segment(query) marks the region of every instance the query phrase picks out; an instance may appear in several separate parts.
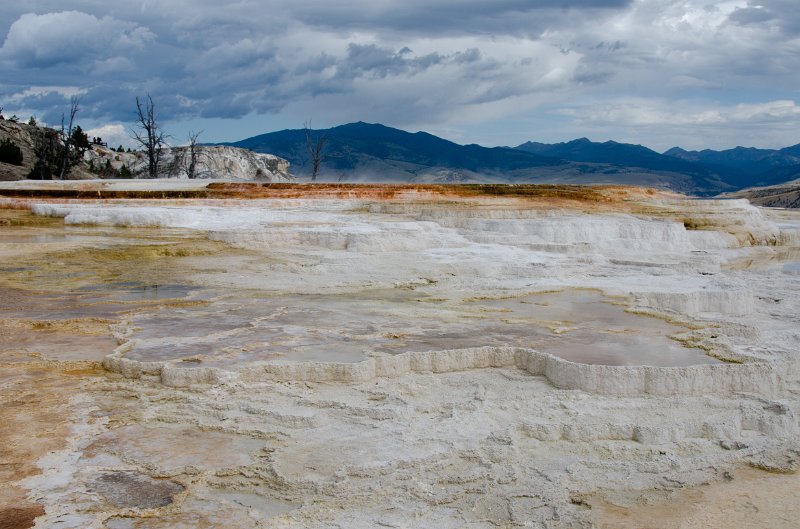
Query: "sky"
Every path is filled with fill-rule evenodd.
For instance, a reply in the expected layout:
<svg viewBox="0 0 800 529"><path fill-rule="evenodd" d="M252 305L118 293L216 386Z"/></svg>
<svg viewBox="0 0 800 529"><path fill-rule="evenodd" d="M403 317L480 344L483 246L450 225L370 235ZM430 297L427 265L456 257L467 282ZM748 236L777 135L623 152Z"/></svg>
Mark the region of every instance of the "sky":
<svg viewBox="0 0 800 529"><path fill-rule="evenodd" d="M152 96L160 122L174 144L184 143L190 131L202 131L200 142L234 141L274 130L302 127L309 119L314 129L358 121L376 122L410 131L424 130L456 142L514 146L530 140L551 143L583 137L640 144L662 151L677 145L688 149L727 148L739 145L774 148L800 143L800 9L796 0L348 0L347 4L325 0L101 0L29 0L5 3L0 13L0 106L9 114L58 124L73 95L80 98L79 124L113 144L132 145L128 132L135 117L135 97Z"/></svg>

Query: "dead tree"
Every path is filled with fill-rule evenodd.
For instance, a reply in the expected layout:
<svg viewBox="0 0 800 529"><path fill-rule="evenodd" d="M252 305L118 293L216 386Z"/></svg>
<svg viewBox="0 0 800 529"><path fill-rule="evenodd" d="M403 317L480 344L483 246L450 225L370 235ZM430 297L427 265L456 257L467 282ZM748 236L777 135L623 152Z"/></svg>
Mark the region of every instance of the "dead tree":
<svg viewBox="0 0 800 529"><path fill-rule="evenodd" d="M74 120L76 115L79 110L79 98L73 95L70 100L70 107L68 124L65 124L65 116L62 112L60 135L63 143L63 150L59 173L59 179L64 180L65 176L71 165L71 151L74 128Z"/></svg>
<svg viewBox="0 0 800 529"><path fill-rule="evenodd" d="M193 179L197 178L197 170L200 154L200 150L198 144L198 138L203 131L197 132L191 131L188 136L188 142L184 152L184 168L188 178Z"/></svg>
<svg viewBox="0 0 800 529"><path fill-rule="evenodd" d="M312 167L312 173L311 180L316 181L319 169L321 163L326 157L325 149L329 138L327 133L315 135L314 131L310 128L311 120L307 120L304 124L307 151L311 159Z"/></svg>
<svg viewBox="0 0 800 529"><path fill-rule="evenodd" d="M148 176L151 178L157 178L159 173L159 168L162 152L166 142L166 136L161 128L157 118L153 101L148 93L145 100L141 100L137 95L136 99L137 119L137 128L132 128L131 131L133 138L141 147L145 152L148 158Z"/></svg>

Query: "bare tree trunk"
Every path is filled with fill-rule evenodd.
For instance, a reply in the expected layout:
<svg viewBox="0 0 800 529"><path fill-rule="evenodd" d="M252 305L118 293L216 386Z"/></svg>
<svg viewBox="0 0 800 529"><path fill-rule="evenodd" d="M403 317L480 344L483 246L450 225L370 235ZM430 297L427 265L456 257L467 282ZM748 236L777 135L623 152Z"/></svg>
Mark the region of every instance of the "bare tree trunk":
<svg viewBox="0 0 800 529"><path fill-rule="evenodd" d="M153 101L148 93L145 100L141 100L136 96L137 118L137 125L139 130L133 129L131 131L134 139L140 145L147 155L148 159L148 176L151 178L158 178L160 161L166 137L158 123Z"/></svg>
<svg viewBox="0 0 800 529"><path fill-rule="evenodd" d="M69 120L68 125L65 130L65 117L62 112L61 131L61 136L63 144L63 154L59 174L59 179L64 180L70 164L70 151L73 133L74 119L79 109L79 98L76 96L72 96L70 102Z"/></svg>
<svg viewBox="0 0 800 529"><path fill-rule="evenodd" d="M187 157L184 161L185 168L188 179L193 179L197 178L197 167L200 151L199 153L198 138L203 131L197 132L193 131L189 133L188 140L188 144L186 148L185 154Z"/></svg>
<svg viewBox="0 0 800 529"><path fill-rule="evenodd" d="M310 128L311 120L309 120L304 123L304 128L306 139L306 145L312 164L312 175L311 180L316 181L321 162L326 158L325 148L328 141L328 135L324 134L315 136L314 131Z"/></svg>

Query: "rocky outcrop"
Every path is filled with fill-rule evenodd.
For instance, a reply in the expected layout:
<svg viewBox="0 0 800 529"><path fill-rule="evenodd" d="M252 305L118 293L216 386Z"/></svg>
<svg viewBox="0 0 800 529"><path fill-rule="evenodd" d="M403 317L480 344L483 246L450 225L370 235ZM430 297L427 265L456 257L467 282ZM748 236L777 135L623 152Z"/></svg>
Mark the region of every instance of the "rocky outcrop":
<svg viewBox="0 0 800 529"><path fill-rule="evenodd" d="M33 165L34 158L33 145L33 135L37 129L26 124L17 123L4 119L0 121L0 141L8 139L20 148L23 155L22 165L16 165L0 162L0 180L5 181L16 180L20 180L25 178Z"/></svg>
<svg viewBox="0 0 800 529"><path fill-rule="evenodd" d="M256 153L246 149L224 146L197 146L196 151L196 178L203 179L247 180L280 182L292 180L289 174L289 162L274 155ZM134 178L147 178L148 160L144 152L117 152L98 145L85 154L85 162L97 171L109 166L118 172L124 167L128 169ZM163 150L160 166L159 178L189 178L188 170L190 154L188 147L174 147Z"/></svg>
<svg viewBox="0 0 800 529"><path fill-rule="evenodd" d="M49 134L58 134L54 129L3 119L0 123L0 141L8 139L21 149L23 156L22 164L18 166L0 162L0 181L14 181L26 179L34 166L36 159L34 148L36 141ZM97 175L91 173L86 164L81 163L71 168L64 178L71 180L76 180L97 178Z"/></svg>
<svg viewBox="0 0 800 529"><path fill-rule="evenodd" d="M246 149L226 146L198 146L196 154L196 178L277 182L292 181L289 171L289 162L274 155L257 153ZM72 168L67 176L68 179L119 178L147 178L148 159L143 152L117 152L101 145L94 145L84 153L84 161ZM8 120L0 120L0 141L8 139L20 148L23 155L22 165L14 165L0 162L0 181L13 181L26 179L35 162L34 146L36 134L47 129ZM163 150L159 178L188 178L188 163L189 155L187 147L174 147Z"/></svg>

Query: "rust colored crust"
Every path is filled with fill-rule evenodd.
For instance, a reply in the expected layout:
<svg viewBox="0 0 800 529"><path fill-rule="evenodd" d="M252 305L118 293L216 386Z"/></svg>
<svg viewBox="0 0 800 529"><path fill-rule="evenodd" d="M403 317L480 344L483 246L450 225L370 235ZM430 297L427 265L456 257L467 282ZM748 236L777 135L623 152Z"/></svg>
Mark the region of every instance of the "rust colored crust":
<svg viewBox="0 0 800 529"><path fill-rule="evenodd" d="M302 198L306 197L321 198L365 198L388 199L405 197L411 195L424 195L446 197L474 197L489 196L569 198L579 200L603 200L604 196L594 187L573 185L491 184L363 184L337 183L310 184L276 183L258 184L254 183L211 183L206 188L211 192L240 193L247 196L254 196L284 198Z"/></svg>
<svg viewBox="0 0 800 529"><path fill-rule="evenodd" d="M0 196L27 198L120 199L232 199L283 198L379 199L388 200L397 198L424 197L449 199L462 198L496 197L573 200L583 202L606 202L618 199L618 195L643 193L643 189L621 186L540 185L526 184L463 184L459 185L415 184L358 184L338 183L324 184L272 183L217 183L209 183L205 188L192 190L105 190L100 188L46 189L0 189ZM656 193L650 189L647 194Z"/></svg>
<svg viewBox="0 0 800 529"><path fill-rule="evenodd" d="M29 507L19 508L9 508L0 510L0 529L28 529L34 526L35 518L44 514L44 508L37 504Z"/></svg>
<svg viewBox="0 0 800 529"><path fill-rule="evenodd" d="M40 505L35 505L31 507L14 507L10 509L6 509L0 510L0 529L28 529L34 525L34 520L39 516L44 515L44 508Z"/></svg>
<svg viewBox="0 0 800 529"><path fill-rule="evenodd" d="M674 492L656 491L651 496L646 493L638 500L628 501L628 506L624 507L606 501L599 497L590 498L593 527L600 529L643 529L726 528L771 529L797 529L800 510L797 500L800 489L800 477L796 474L774 474L751 468L737 468L730 474L731 480L680 489Z"/></svg>
<svg viewBox="0 0 800 529"><path fill-rule="evenodd" d="M70 396L80 392L90 376L102 374L100 367L79 370L61 369L56 364L52 368L22 364L0 364L0 529L32 528L34 518L44 514L43 506L26 501L27 491L14 483L26 477L38 474L40 470L36 463L40 458L49 452L62 449L68 442L71 411Z"/></svg>

